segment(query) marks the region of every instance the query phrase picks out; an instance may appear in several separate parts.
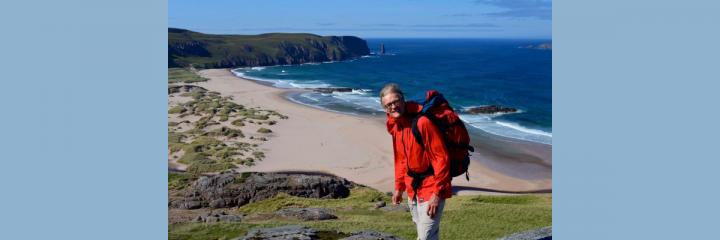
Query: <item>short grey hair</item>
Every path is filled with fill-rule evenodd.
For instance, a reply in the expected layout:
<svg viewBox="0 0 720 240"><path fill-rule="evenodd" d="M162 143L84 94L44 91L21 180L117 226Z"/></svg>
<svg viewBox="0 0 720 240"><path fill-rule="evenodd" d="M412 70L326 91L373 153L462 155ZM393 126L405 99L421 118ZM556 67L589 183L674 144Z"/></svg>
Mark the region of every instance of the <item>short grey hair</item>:
<svg viewBox="0 0 720 240"><path fill-rule="evenodd" d="M400 88L397 84L393 83L387 83L381 90L379 95L381 102L382 100L382 98L388 94L393 93L400 95L400 97L404 99L404 95Z"/></svg>

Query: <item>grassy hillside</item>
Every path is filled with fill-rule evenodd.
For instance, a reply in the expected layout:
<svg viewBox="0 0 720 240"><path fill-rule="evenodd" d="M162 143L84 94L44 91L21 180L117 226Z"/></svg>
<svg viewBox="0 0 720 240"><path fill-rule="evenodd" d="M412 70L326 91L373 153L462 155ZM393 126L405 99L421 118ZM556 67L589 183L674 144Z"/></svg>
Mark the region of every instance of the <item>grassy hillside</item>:
<svg viewBox="0 0 720 240"><path fill-rule="evenodd" d="M340 231L346 233L362 230L374 230L388 233L407 239L413 239L415 235L415 228L408 212L385 211L373 208L374 202L379 200L390 201L389 197L375 190L364 187L355 187L347 199L314 199L295 197L282 194L270 199L245 205L235 211L251 216L261 216L286 207L318 207L331 209L338 218L334 220L314 221L303 222L272 218L268 219L244 220L240 223L189 223L173 224L169 226L169 239L229 239L244 235L251 229L257 227L272 227L292 224L308 226L323 231L331 232ZM447 201L442 222L441 239L493 239L517 232L552 225L552 212L551 197L548 193L541 195L493 196L455 196Z"/></svg>
<svg viewBox="0 0 720 240"><path fill-rule="evenodd" d="M186 67L191 65L196 68L218 68L252 66L261 66L342 60L359 57L370 53L365 40L351 36L320 36L311 34L295 33L273 33L257 35L223 35L205 34L182 29L168 28L168 67Z"/></svg>

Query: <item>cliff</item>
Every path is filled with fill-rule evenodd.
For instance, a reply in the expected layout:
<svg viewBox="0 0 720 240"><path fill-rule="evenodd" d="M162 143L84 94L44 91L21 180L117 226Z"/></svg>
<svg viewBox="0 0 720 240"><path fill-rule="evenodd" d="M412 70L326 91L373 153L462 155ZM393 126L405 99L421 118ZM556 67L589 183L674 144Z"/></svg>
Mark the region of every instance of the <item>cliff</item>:
<svg viewBox="0 0 720 240"><path fill-rule="evenodd" d="M345 60L356 58L370 53L365 40L352 36L323 36L301 33L274 33L255 35L223 35L205 34L177 28L168 28L168 67L186 67L191 65L197 68L226 68L252 66L262 66Z"/></svg>

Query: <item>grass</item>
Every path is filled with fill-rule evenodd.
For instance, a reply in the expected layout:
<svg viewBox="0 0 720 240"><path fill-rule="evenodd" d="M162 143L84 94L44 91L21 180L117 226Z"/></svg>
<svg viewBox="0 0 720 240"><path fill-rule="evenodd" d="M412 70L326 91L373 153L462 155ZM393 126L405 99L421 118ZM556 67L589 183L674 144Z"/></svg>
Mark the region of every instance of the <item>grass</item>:
<svg viewBox="0 0 720 240"><path fill-rule="evenodd" d="M241 130L233 127L221 126L212 130L206 129L210 126L220 124L229 120L232 125L242 127L250 119L263 120L274 125L278 119L288 118L272 110L266 110L255 107L249 108L231 101L232 97L222 96L219 92L209 91L199 88L193 88L188 92L182 92L181 96L192 97L192 100L169 107L168 114L174 114L181 119L190 115L200 117L195 121L184 120L168 122L168 147L171 153L183 152L174 156L178 163L187 165L187 172L193 175L212 172L217 172L237 168L236 164L252 166L266 157L264 153L258 150L258 145L237 141L246 137ZM169 69L170 78L179 81L183 79L189 79L192 75L197 77L193 71L186 69ZM176 127L182 123L188 123L194 127L180 132ZM256 138L261 141L267 141L267 137ZM270 128L259 131L270 133Z"/></svg>
<svg viewBox="0 0 720 240"><path fill-rule="evenodd" d="M364 187L357 187L351 190L351 195L344 199L316 199L296 197L282 194L272 198L242 206L236 211L249 215L270 213L286 207L318 207L331 209L339 219L333 220L304 222L278 219L247 221L240 223L192 223L174 224L169 226L169 239L227 239L244 235L251 229L257 227L269 227L293 224L311 227L321 231L341 231L347 233L363 230L369 230L385 232L407 239L413 239L415 235L415 228L408 212L390 212L374 209L374 202L381 200L389 202L389 197L378 191ZM442 221L441 232L441 239L494 239L517 232L552 225L552 212L551 197L548 193L541 195L493 196L456 196L447 200Z"/></svg>
<svg viewBox="0 0 720 240"><path fill-rule="evenodd" d="M265 128L260 128L256 131L259 133L263 133L265 134L269 133L272 133L272 130Z"/></svg>
<svg viewBox="0 0 720 240"><path fill-rule="evenodd" d="M241 126L245 126L245 125L242 119L237 119L235 120L234 120L230 123L233 125L243 127Z"/></svg>
<svg viewBox="0 0 720 240"><path fill-rule="evenodd" d="M245 136L240 129L235 129L226 127L222 127L206 133L209 136L224 136L230 138L235 138L237 137L244 138Z"/></svg>
<svg viewBox="0 0 720 240"><path fill-rule="evenodd" d="M186 109L184 107L180 106L177 106L170 108L168 111L169 114L180 114L186 112Z"/></svg>
<svg viewBox="0 0 720 240"><path fill-rule="evenodd" d="M181 173L169 172L168 175L168 190L179 190L183 189L188 186L189 186L190 183L196 179L193 175L185 173Z"/></svg>
<svg viewBox="0 0 720 240"><path fill-rule="evenodd" d="M173 83L186 83L203 82L208 80L208 79L201 77L192 71L188 69L182 68L168 68L168 83L172 84Z"/></svg>

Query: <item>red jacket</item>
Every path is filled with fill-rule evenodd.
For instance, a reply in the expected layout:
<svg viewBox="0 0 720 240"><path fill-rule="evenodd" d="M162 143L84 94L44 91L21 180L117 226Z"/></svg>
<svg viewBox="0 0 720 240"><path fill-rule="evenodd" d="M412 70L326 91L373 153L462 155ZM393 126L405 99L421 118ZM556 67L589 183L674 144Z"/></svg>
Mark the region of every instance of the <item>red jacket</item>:
<svg viewBox="0 0 720 240"><path fill-rule="evenodd" d="M417 113L422 108L419 104L407 101L405 114L397 119L388 116L387 121L387 129L393 138L393 142L395 173L395 190L401 191L406 191L411 198L415 194L411 186L412 178L406 174L408 166L414 172L420 173L426 171L429 165L432 164L434 175L426 177L418 189L417 198L421 202L430 200L433 193L437 193L441 198L449 198L452 196L451 187L451 180L449 174L449 163L447 150L440 132L438 128L425 117L419 118L417 125L423 138L424 149L417 143L412 133L411 126L411 116ZM405 164L408 159L410 164Z"/></svg>

